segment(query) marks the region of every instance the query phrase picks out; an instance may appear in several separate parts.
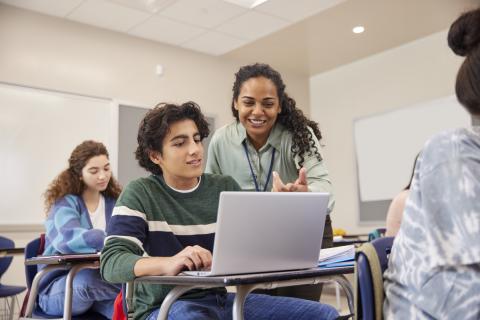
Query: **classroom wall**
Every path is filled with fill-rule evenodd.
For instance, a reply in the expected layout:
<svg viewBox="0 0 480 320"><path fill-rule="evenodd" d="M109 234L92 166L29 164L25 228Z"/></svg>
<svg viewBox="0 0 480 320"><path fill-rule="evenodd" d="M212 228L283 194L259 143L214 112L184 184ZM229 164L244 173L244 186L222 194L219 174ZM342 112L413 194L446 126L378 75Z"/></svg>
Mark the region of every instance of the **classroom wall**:
<svg viewBox="0 0 480 320"><path fill-rule="evenodd" d="M160 101L182 102L188 100L193 100L200 104L204 111L218 116L217 123L221 125L232 119L229 109L234 73L239 66L252 61L231 61L127 35L0 4L0 81L8 82L82 94L118 99L148 107ZM285 70L279 70L283 74L294 97L300 102L299 106L308 112L309 108L308 77L298 76ZM158 63L164 66L164 74L161 78L155 75L155 67Z"/></svg>
<svg viewBox="0 0 480 320"><path fill-rule="evenodd" d="M197 101L207 115L214 116L218 127L233 120L230 111L231 88L236 70L242 65L252 61L232 61L170 46L90 26L0 4L0 82L4 82L87 95L113 98L130 105L149 107L160 101L182 102L188 100ZM309 109L308 77L298 75L279 69L288 84L288 89L299 103L299 107L308 113ZM13 264L2 279L2 283L19 285L24 283L23 257L15 257ZM20 227L1 233L15 240L18 246L23 246L41 232L42 226L28 230ZM157 78L154 71L156 64L163 64L165 75Z"/></svg>
<svg viewBox="0 0 480 320"><path fill-rule="evenodd" d="M341 227L351 233L364 233L383 225L361 225L358 221L358 199L353 128L353 123L356 118L372 115L454 94L454 84L457 71L462 59L454 55L448 47L446 41L447 31L443 31L401 46L315 76L310 79L311 118L319 122L324 136L324 154L335 190L336 204L332 217L334 227ZM399 186L399 190L404 186Z"/></svg>

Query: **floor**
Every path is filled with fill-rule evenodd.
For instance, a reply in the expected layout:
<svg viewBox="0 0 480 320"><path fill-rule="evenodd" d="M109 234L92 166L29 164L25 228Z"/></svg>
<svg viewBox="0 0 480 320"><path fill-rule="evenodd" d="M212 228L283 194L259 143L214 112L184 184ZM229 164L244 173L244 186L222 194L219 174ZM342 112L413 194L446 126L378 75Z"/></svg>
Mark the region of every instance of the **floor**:
<svg viewBox="0 0 480 320"><path fill-rule="evenodd" d="M341 315L346 315L350 314L350 312L346 296L340 286L338 286L338 296L337 291L335 283L330 283L324 284L320 301L323 303L329 304L335 307Z"/></svg>

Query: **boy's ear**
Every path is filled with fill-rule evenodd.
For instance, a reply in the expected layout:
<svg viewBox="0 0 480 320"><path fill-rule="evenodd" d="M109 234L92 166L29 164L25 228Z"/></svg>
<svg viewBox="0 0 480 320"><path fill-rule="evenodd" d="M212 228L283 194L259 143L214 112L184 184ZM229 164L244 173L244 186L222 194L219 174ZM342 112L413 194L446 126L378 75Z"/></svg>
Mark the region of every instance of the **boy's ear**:
<svg viewBox="0 0 480 320"><path fill-rule="evenodd" d="M150 151L149 153L149 157L152 162L158 165L160 165L162 161L162 157L160 152L156 151Z"/></svg>

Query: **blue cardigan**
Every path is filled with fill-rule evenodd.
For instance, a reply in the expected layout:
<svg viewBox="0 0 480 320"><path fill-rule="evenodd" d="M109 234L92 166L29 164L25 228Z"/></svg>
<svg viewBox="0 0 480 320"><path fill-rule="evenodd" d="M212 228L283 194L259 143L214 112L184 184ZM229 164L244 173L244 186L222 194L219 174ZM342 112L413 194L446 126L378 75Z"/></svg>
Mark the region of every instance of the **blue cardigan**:
<svg viewBox="0 0 480 320"><path fill-rule="evenodd" d="M98 229L93 229L88 210L81 196L69 194L56 201L53 205L45 222L46 233L45 240L45 249L43 255L49 255L79 253L94 253L99 251L103 248L104 240L106 235L105 231ZM105 197L105 211L106 225L108 226L116 200L109 197ZM67 271L59 271L57 272L50 272L47 276L43 278L40 287L40 292L55 278L65 275ZM43 266L39 266L39 270L43 268Z"/></svg>
<svg viewBox="0 0 480 320"><path fill-rule="evenodd" d="M52 208L45 223L46 233L46 239L44 255L80 253L94 253L99 251L103 248L103 244L106 233L102 230L97 229L93 229L88 210L81 196L69 194L55 202ZM105 212L106 224L108 225L115 203L115 199L105 197Z"/></svg>

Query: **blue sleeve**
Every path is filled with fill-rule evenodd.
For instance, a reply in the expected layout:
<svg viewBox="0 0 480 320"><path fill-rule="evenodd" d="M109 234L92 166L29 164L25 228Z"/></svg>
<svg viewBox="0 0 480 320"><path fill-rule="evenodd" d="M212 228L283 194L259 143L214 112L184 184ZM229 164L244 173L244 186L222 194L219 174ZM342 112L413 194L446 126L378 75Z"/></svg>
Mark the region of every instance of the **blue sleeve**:
<svg viewBox="0 0 480 320"><path fill-rule="evenodd" d="M105 236L105 231L98 229L92 229L88 217L82 217L82 210L78 200L73 196L66 196L58 201L51 210L45 224L47 241L49 245L46 249L44 254L52 254L59 253L63 254L78 253L91 253L99 251L102 249ZM84 215L89 212L83 212Z"/></svg>

